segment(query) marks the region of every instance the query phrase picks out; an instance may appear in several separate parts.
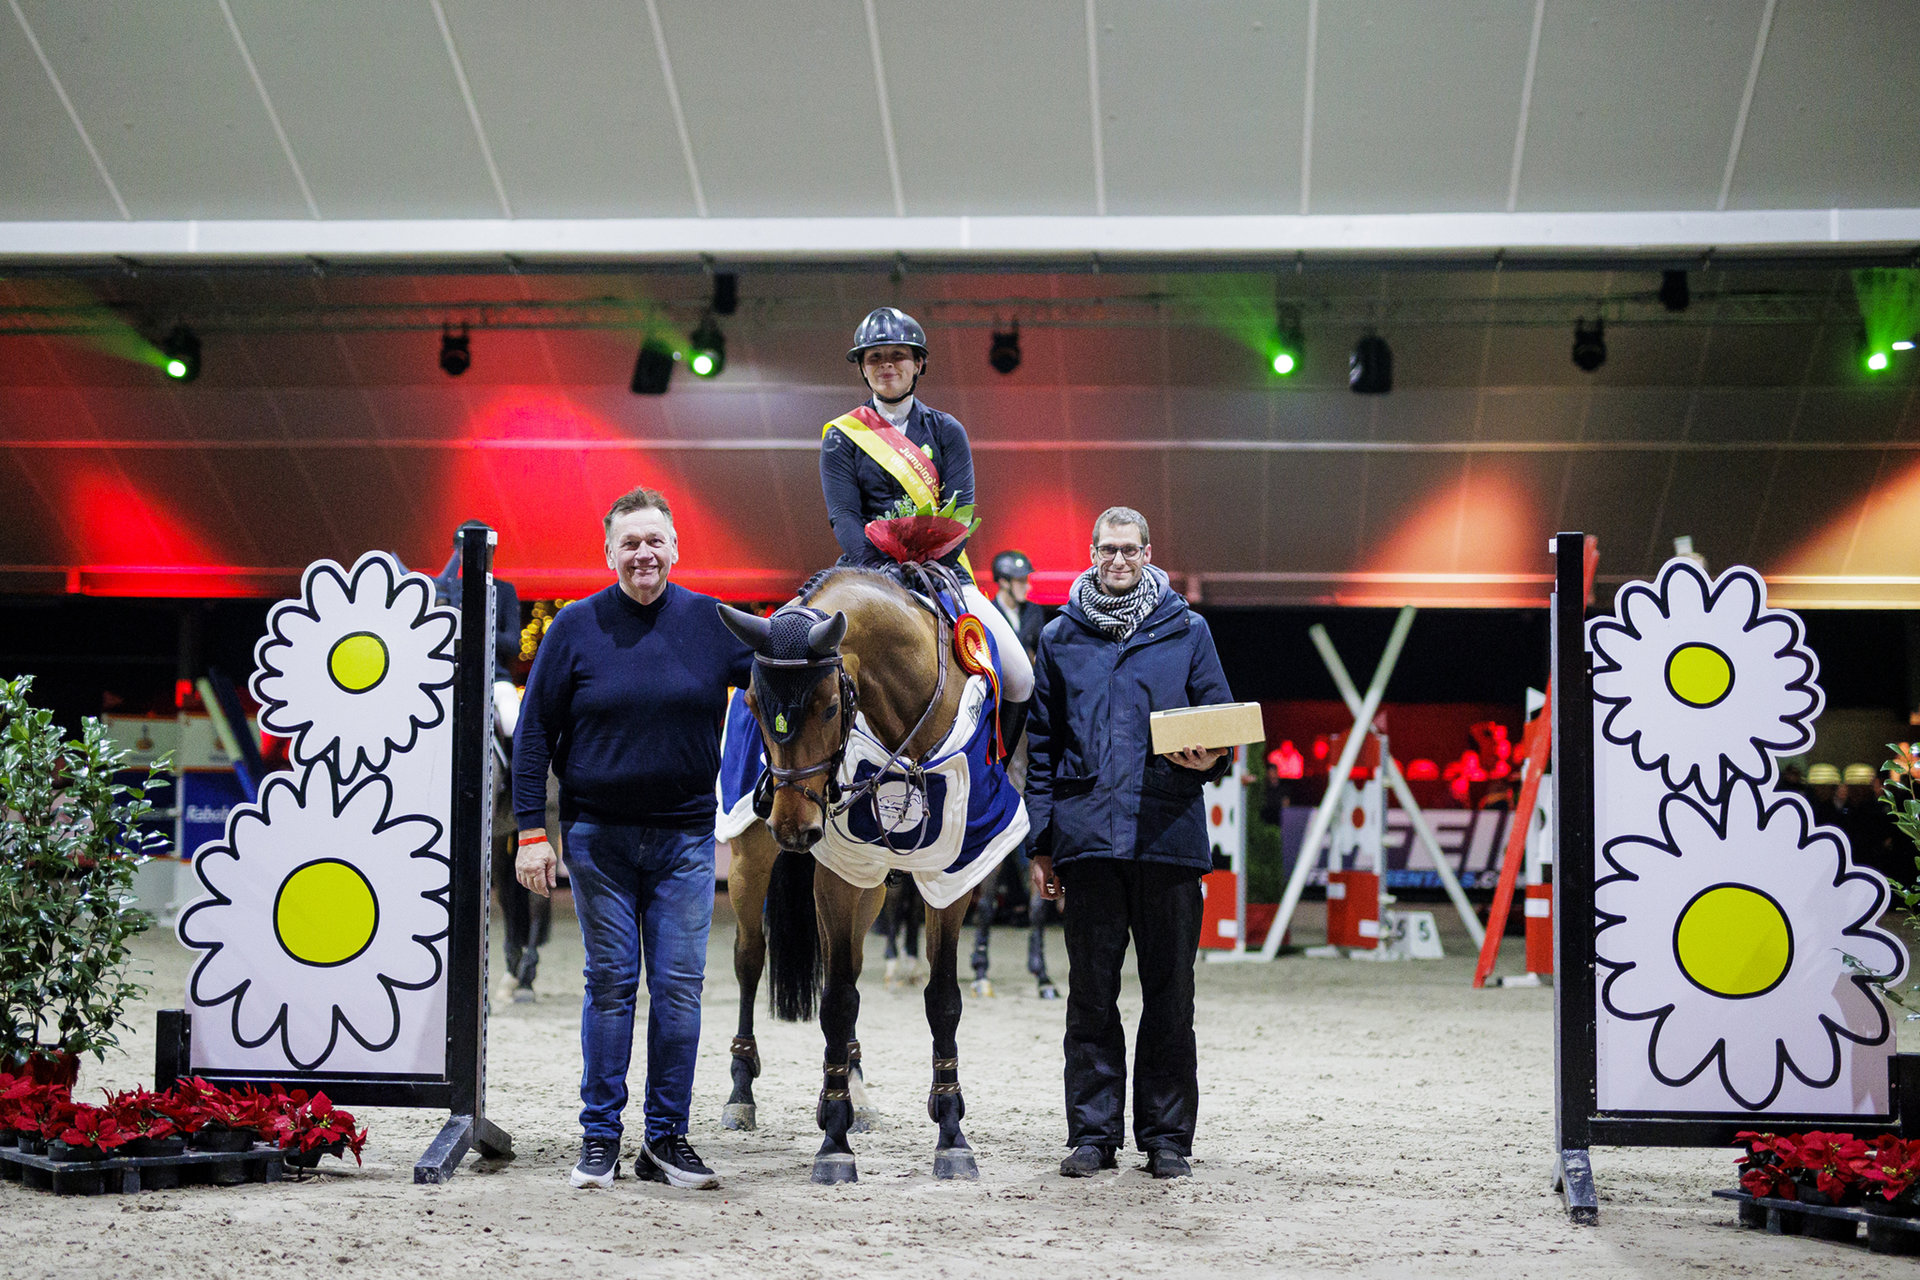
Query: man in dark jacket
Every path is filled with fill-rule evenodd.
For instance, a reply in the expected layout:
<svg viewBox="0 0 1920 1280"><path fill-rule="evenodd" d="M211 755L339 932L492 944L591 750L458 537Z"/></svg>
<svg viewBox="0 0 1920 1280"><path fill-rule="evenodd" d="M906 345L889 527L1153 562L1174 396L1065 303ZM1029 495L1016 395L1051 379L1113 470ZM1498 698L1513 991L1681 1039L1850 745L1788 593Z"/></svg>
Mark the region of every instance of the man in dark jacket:
<svg viewBox="0 0 1920 1280"><path fill-rule="evenodd" d="M1136 1041L1133 1099L1135 1140L1155 1178L1187 1177L1198 1099L1192 984L1203 910L1199 879L1211 866L1200 789L1228 768L1228 753L1195 747L1158 757L1151 753L1150 712L1232 701L1208 628L1152 564L1147 522L1139 512L1117 506L1102 513L1093 530L1092 567L1075 582L1064 611L1042 631L1029 729L1031 758L1025 796L1033 833L1032 877L1035 888L1049 898L1066 897L1065 930L1070 966L1065 1077L1069 1154L1060 1173L1077 1178L1113 1166L1123 1140L1126 1046L1117 1003L1128 936L1134 945L1144 1004Z"/></svg>

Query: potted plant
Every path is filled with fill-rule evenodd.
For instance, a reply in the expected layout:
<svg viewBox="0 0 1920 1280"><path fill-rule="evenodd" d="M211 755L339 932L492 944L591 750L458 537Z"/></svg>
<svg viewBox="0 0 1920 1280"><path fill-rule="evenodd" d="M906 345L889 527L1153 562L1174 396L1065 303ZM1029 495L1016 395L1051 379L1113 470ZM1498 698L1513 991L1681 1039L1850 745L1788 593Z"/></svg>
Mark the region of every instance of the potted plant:
<svg viewBox="0 0 1920 1280"><path fill-rule="evenodd" d="M183 1154L186 1148L186 1138L162 1107L162 1095L138 1088L109 1095L109 1109L118 1123L121 1132L130 1136L122 1154L135 1157L161 1157Z"/></svg>
<svg viewBox="0 0 1920 1280"><path fill-rule="evenodd" d="M163 786L164 758L140 783L117 782L115 774L127 767L127 753L112 745L100 720L87 718L77 738L67 738L48 712L29 703L32 677L0 681L0 809L9 815L0 825L0 1063L43 1083L71 1085L84 1052L102 1058L115 1044L124 1006L142 990L125 976L130 940L151 922L137 906L131 886L136 866L167 837L142 823L153 809L148 793Z"/></svg>
<svg viewBox="0 0 1920 1280"><path fill-rule="evenodd" d="M1864 1198L1865 1186L1862 1174L1863 1163L1868 1154L1868 1143L1849 1134L1812 1131L1801 1136L1791 1172L1800 1200L1812 1205L1851 1206L1860 1204Z"/></svg>
<svg viewBox="0 0 1920 1280"><path fill-rule="evenodd" d="M294 1168L313 1169L323 1155L341 1156L351 1152L359 1165L366 1137L366 1129L354 1130L355 1121L351 1113L335 1108L324 1092L317 1092L309 1099L302 1090L284 1096L285 1105L276 1123L275 1135L286 1154L286 1163Z"/></svg>
<svg viewBox="0 0 1920 1280"><path fill-rule="evenodd" d="M1861 1173L1866 1186L1865 1207L1871 1212L1903 1217L1920 1217L1920 1139L1906 1140L1887 1133L1877 1139L1862 1162Z"/></svg>
<svg viewBox="0 0 1920 1280"><path fill-rule="evenodd" d="M66 1162L94 1162L104 1159L131 1140L132 1135L123 1131L109 1109L80 1104L73 1107L57 1137L48 1129L50 1159Z"/></svg>
<svg viewBox="0 0 1920 1280"><path fill-rule="evenodd" d="M22 1154L46 1156L48 1138L60 1134L74 1107L64 1085L42 1084L26 1078L17 1078L0 1099L0 1106L5 1106L7 1122L14 1131L16 1143Z"/></svg>
<svg viewBox="0 0 1920 1280"><path fill-rule="evenodd" d="M190 1144L196 1151L245 1152L271 1130L274 1115L268 1097L250 1088L231 1092L212 1085L196 1076L176 1087L177 1092L194 1107Z"/></svg>
<svg viewBox="0 0 1920 1280"><path fill-rule="evenodd" d="M1771 1133L1744 1131L1736 1135L1736 1140L1747 1144L1747 1154L1739 1160L1740 1185L1749 1195L1792 1200L1799 1198L1791 1171L1797 1156L1797 1145L1794 1139Z"/></svg>

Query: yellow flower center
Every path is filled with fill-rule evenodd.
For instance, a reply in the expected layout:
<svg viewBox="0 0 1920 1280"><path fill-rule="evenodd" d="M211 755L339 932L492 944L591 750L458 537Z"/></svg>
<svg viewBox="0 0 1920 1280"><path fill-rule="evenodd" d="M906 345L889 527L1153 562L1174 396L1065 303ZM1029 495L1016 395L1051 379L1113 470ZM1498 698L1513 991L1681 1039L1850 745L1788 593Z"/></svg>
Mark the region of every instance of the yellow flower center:
<svg viewBox="0 0 1920 1280"><path fill-rule="evenodd" d="M378 908L373 889L360 870L338 859L322 859L300 866L283 882L275 903L274 922L279 942L292 958L314 966L338 965L359 956L373 940L378 918Z"/></svg>
<svg viewBox="0 0 1920 1280"><path fill-rule="evenodd" d="M335 644L329 654L328 667L333 680L344 690L351 693L363 693L378 685L388 671L388 652L383 640L370 632L357 632L344 637Z"/></svg>
<svg viewBox="0 0 1920 1280"><path fill-rule="evenodd" d="M1734 678L1734 672L1727 655L1709 645L1695 643L1680 646L1671 653L1666 666L1666 677L1669 689L1682 702L1697 708L1706 708L1717 704L1730 692Z"/></svg>
<svg viewBox="0 0 1920 1280"><path fill-rule="evenodd" d="M1753 997L1769 991L1784 978L1792 961L1793 943L1791 927L1780 906L1767 894L1747 886L1723 883L1703 891L1683 910L1675 930L1674 952L1683 974L1708 993L1731 998Z"/></svg>

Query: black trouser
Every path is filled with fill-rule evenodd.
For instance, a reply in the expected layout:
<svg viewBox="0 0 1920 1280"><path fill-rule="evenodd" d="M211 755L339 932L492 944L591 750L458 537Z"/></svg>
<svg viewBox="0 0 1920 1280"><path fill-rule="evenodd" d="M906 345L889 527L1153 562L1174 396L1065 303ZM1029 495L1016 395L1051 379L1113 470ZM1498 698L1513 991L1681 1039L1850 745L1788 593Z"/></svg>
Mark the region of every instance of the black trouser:
<svg viewBox="0 0 1920 1280"><path fill-rule="evenodd" d="M1058 872L1065 887L1064 932L1070 965L1065 1042L1065 1088L1069 1148L1090 1145L1113 1150L1123 1146L1126 1045L1118 1005L1124 956L1131 935L1144 999L1136 1039L1133 1099L1135 1144L1143 1152L1162 1147L1190 1156L1198 1103L1197 1059L1194 1030L1194 971L1203 911L1198 869L1100 858L1066 863Z"/></svg>

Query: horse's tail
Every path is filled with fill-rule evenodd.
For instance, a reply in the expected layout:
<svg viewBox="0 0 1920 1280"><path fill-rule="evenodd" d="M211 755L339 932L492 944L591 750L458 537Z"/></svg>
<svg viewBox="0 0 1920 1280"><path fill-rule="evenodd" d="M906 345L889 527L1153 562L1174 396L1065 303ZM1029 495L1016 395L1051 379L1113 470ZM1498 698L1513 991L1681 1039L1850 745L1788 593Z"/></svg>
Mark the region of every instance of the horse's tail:
<svg viewBox="0 0 1920 1280"><path fill-rule="evenodd" d="M773 1014L779 1020L793 1022L810 1021L814 1016L823 970L813 889L814 861L810 854L780 851L773 862L765 899L769 997Z"/></svg>

